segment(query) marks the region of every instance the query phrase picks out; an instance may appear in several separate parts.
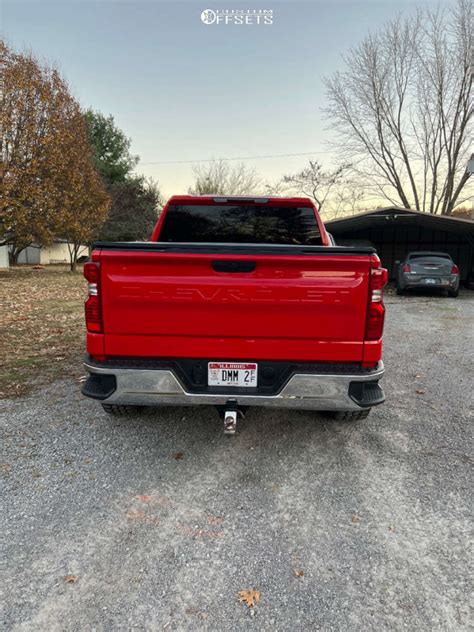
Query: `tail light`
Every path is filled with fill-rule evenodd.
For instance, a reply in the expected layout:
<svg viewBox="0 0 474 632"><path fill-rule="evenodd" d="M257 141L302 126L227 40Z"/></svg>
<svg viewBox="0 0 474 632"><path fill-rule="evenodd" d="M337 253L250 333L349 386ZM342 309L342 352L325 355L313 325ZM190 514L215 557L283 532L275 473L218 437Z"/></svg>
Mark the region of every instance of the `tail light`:
<svg viewBox="0 0 474 632"><path fill-rule="evenodd" d="M383 302L383 289L386 285L388 281L388 273L386 269L380 267L380 259L373 257L369 280L369 299L366 326L365 339L369 341L378 340L382 337L384 323L385 309Z"/></svg>
<svg viewBox="0 0 474 632"><path fill-rule="evenodd" d="M403 272L406 273L410 273L411 271L410 265L409 264L405 264L402 269Z"/></svg>
<svg viewBox="0 0 474 632"><path fill-rule="evenodd" d="M88 282L88 297L85 303L85 316L87 331L93 333L102 333L103 329L102 322L102 310L100 296L100 268L99 263L91 262L87 262L84 266L84 276Z"/></svg>
<svg viewBox="0 0 474 632"><path fill-rule="evenodd" d="M459 274L459 269L457 265L453 264L453 265L451 269L451 274L456 275L454 274Z"/></svg>

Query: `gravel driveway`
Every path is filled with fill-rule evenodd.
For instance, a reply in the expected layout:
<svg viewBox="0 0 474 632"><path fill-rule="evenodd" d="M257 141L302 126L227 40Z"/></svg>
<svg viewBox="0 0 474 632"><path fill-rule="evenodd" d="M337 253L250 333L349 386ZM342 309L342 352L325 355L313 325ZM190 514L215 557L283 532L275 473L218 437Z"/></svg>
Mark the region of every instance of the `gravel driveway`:
<svg viewBox="0 0 474 632"><path fill-rule="evenodd" d="M304 412L250 410L236 437L224 436L213 408L168 408L122 419L108 418L97 404L81 397L78 383L60 381L26 398L2 402L2 505L0 524L4 565L0 602L3 630L300 630L469 630L469 603L469 545L472 520L472 403L474 292L463 292L458 298L388 295L385 355L387 402L362 422L345 424ZM253 609L238 601L237 592L254 588L261 593L260 603Z"/></svg>

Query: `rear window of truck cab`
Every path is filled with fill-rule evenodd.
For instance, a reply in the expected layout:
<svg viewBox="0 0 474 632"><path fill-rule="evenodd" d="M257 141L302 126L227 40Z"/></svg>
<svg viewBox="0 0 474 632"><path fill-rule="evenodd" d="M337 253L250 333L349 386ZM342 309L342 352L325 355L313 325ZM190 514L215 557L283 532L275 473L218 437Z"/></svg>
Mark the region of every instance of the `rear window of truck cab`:
<svg viewBox="0 0 474 632"><path fill-rule="evenodd" d="M217 204L213 205L169 205L160 233L159 240L163 242L220 243L250 243L269 244L322 245L321 237L314 211L311 207L285 207L257 204Z"/></svg>

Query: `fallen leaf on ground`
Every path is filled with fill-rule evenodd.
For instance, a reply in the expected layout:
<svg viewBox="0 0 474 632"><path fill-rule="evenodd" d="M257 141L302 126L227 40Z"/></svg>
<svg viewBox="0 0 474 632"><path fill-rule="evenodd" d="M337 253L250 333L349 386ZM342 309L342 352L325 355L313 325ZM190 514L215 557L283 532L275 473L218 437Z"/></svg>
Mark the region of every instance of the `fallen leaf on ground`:
<svg viewBox="0 0 474 632"><path fill-rule="evenodd" d="M294 569L294 575L297 577L303 577L304 575L304 571L300 569Z"/></svg>
<svg viewBox="0 0 474 632"><path fill-rule="evenodd" d="M78 579L77 576L73 575L67 575L64 577L64 581L67 583L72 584L76 583Z"/></svg>
<svg viewBox="0 0 474 632"><path fill-rule="evenodd" d="M250 608L259 603L260 599L260 592L254 589L249 590L243 590L238 593L240 603L245 603Z"/></svg>
<svg viewBox="0 0 474 632"><path fill-rule="evenodd" d="M425 394L425 390L422 389L418 389L414 392L416 392L416 394Z"/></svg>
<svg viewBox="0 0 474 632"><path fill-rule="evenodd" d="M173 457L176 460L182 460L184 457L184 453L182 452L178 452L174 454Z"/></svg>
<svg viewBox="0 0 474 632"><path fill-rule="evenodd" d="M355 514L351 516L351 518L352 523L359 523L361 521L361 517Z"/></svg>

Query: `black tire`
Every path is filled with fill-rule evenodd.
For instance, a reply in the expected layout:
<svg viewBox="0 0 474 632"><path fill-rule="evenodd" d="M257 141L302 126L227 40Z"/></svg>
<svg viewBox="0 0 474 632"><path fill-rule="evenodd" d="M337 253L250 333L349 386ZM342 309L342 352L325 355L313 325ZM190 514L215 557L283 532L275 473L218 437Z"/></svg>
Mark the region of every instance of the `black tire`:
<svg viewBox="0 0 474 632"><path fill-rule="evenodd" d="M120 416L127 415L131 414L137 410L137 407L133 406L126 405L122 405L102 404L103 410L108 414L116 416Z"/></svg>
<svg viewBox="0 0 474 632"><path fill-rule="evenodd" d="M359 411L341 411L334 413L334 418L339 421L354 421L363 420L367 418L371 410L369 407L368 409L364 409Z"/></svg>
<svg viewBox="0 0 474 632"><path fill-rule="evenodd" d="M448 290L448 296L453 298L457 298L459 294L459 288L455 290Z"/></svg>

